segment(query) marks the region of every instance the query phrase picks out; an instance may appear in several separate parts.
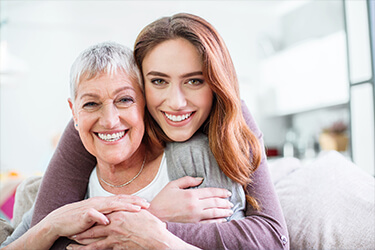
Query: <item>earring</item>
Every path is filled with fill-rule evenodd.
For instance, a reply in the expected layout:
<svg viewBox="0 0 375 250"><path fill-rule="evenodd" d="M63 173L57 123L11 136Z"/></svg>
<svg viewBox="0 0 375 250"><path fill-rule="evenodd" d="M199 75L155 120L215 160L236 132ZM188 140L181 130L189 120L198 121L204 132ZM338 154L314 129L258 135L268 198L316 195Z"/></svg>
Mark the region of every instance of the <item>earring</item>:
<svg viewBox="0 0 375 250"><path fill-rule="evenodd" d="M78 124L75 124L76 127L78 127Z"/></svg>

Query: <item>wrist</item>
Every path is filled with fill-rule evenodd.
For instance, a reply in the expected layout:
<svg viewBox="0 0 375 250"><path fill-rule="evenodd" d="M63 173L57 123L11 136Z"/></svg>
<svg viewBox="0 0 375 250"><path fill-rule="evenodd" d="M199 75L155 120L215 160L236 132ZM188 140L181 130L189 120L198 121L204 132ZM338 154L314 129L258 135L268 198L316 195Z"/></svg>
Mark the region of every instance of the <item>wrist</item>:
<svg viewBox="0 0 375 250"><path fill-rule="evenodd" d="M48 221L43 221L43 220L35 226L33 227L38 235L48 242L53 242L57 240L60 236L56 230L56 227L51 223L47 220Z"/></svg>
<svg viewBox="0 0 375 250"><path fill-rule="evenodd" d="M165 247L165 249L200 249L196 247L187 243L181 239L176 236L172 233L167 230L165 230L161 237L163 243Z"/></svg>
<svg viewBox="0 0 375 250"><path fill-rule="evenodd" d="M169 221L167 220L169 219L165 216L162 215L164 214L157 209L154 208L156 207L152 205L152 203L151 201L149 208L146 209L147 211L156 217L163 222Z"/></svg>

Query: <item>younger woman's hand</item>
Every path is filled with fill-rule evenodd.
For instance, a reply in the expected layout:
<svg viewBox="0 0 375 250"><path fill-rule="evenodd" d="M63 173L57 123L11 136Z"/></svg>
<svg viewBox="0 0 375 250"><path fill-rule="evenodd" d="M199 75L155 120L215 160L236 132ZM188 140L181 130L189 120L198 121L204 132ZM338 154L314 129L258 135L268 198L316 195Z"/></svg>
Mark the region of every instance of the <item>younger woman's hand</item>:
<svg viewBox="0 0 375 250"><path fill-rule="evenodd" d="M227 198L231 195L228 190L219 188L208 188L188 189L186 188L198 186L201 183L203 179L186 176L171 182L164 187L159 193L150 203L148 210L162 221L186 223L197 222L214 222L218 223L226 221L226 217L232 215L232 210L233 204L229 202Z"/></svg>

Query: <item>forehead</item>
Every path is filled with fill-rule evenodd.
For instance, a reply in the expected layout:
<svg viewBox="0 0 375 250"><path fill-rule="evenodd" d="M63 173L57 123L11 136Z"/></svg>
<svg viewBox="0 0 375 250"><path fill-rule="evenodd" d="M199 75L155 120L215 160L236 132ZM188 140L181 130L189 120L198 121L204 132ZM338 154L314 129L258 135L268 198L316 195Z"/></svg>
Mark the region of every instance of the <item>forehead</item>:
<svg viewBox="0 0 375 250"><path fill-rule="evenodd" d="M81 81L78 83L77 90L77 96L91 90L99 91L109 91L124 87L127 89L132 89L137 92L141 92L141 89L138 80L121 70L115 72L103 72L98 74L94 77L87 79L87 77L83 77Z"/></svg>
<svg viewBox="0 0 375 250"><path fill-rule="evenodd" d="M182 67L188 70L190 68L202 68L202 62L201 57L196 47L192 43L185 39L180 38L164 41L156 46L146 55L142 64L143 68L153 67L163 68L161 67L171 68L175 68Z"/></svg>

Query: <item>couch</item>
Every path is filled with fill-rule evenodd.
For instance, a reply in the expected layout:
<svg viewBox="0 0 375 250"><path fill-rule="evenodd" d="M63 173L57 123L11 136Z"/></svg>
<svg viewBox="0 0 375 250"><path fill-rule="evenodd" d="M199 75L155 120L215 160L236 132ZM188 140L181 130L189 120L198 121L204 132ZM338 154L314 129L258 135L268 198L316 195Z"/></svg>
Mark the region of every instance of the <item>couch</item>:
<svg viewBox="0 0 375 250"><path fill-rule="evenodd" d="M374 177L364 172L338 152L330 151L319 155L316 160L307 164L302 163L298 158L286 158L270 161L269 166L271 176L283 210L289 232L291 249L375 249L375 182ZM35 198L40 183L41 177L32 177L23 182L17 189L15 201L13 223L12 227L5 221L0 221L0 243L6 238L20 221L23 213L28 210Z"/></svg>

